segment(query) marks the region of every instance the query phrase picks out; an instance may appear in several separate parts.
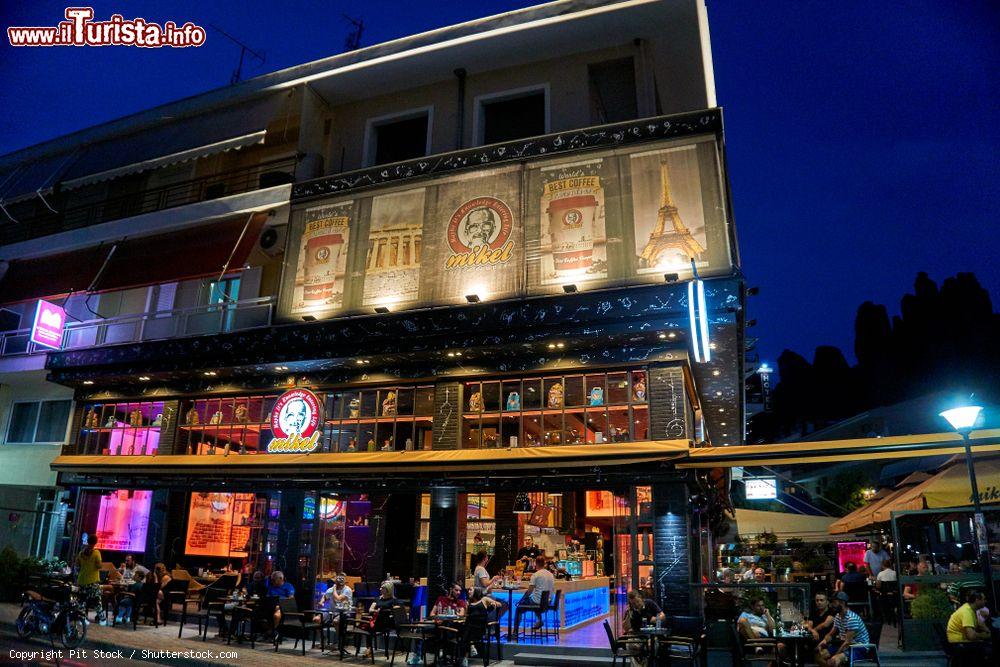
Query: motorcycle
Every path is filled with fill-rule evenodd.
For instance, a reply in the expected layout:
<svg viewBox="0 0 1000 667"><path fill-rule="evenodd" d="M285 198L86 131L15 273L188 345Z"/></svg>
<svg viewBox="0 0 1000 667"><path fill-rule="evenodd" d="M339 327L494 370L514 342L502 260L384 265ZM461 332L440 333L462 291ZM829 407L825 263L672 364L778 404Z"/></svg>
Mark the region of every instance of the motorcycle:
<svg viewBox="0 0 1000 667"><path fill-rule="evenodd" d="M22 598L22 607L16 622L17 636L24 640L36 634L48 636L53 645L57 635L66 649L73 649L79 647L86 637L88 624L84 602L80 598L80 588L55 578L50 578L28 588Z"/></svg>

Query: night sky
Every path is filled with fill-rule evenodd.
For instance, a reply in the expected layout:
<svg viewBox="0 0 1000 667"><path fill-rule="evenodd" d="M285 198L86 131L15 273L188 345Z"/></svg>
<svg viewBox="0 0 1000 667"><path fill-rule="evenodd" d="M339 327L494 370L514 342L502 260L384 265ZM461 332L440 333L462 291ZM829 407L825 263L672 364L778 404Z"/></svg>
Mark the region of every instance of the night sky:
<svg viewBox="0 0 1000 667"><path fill-rule="evenodd" d="M853 320L856 307L865 299L887 304L892 314L920 269L939 281L960 271L974 271L997 303L1000 299L1000 242L997 230L998 160L1000 153L1000 10L990 2L891 1L837 2L708 0L718 101L725 109L727 151L744 272L762 292L749 303L762 358L772 362L786 346L810 357L816 344L835 344L852 358ZM239 49L211 29L205 47L182 50L115 47L14 49L0 44L0 155L71 131L227 84L238 59ZM225 2L133 1L77 3L94 6L98 20L116 12L157 22L216 24L267 54L264 66L248 61L245 78L341 52L348 27L341 14L365 18L363 46L535 3L466 0ZM0 0L1 25L56 25L66 2Z"/></svg>

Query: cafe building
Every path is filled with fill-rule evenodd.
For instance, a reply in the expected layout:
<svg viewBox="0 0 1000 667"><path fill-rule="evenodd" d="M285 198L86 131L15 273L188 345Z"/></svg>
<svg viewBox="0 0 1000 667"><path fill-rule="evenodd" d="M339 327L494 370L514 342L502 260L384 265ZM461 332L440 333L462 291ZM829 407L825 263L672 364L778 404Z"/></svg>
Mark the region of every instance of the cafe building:
<svg viewBox="0 0 1000 667"><path fill-rule="evenodd" d="M107 561L129 554L189 570L282 570L308 607L337 572L365 588L391 577L415 604L434 598L453 581L469 582L475 554L487 553L490 573L523 578L523 555L540 551L557 562L561 607L545 621L565 634L599 632L603 618L619 624L627 590L641 589L677 614L690 607L689 585L710 569L712 525L724 495L725 475L714 469L681 469L673 464L693 447L742 444L745 293L728 193L721 109L715 108L703 5L699 2L561 2L493 17L318 61L246 83L300 88L299 152L319 156L321 175L292 183L286 223L275 228L282 251L273 314L266 326L54 351L47 356L48 380L75 392L68 442L51 466L72 499L71 546L94 534Z"/></svg>

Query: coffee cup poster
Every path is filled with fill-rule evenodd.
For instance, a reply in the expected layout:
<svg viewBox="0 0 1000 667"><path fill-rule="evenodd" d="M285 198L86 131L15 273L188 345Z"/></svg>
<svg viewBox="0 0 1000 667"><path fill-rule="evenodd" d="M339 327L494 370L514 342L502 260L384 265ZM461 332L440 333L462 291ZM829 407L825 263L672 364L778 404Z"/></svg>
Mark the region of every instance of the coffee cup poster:
<svg viewBox="0 0 1000 667"><path fill-rule="evenodd" d="M603 179L604 160L599 159L541 168L542 190L540 202L541 228L540 258L541 264L541 284L548 285L608 278L605 218L605 189Z"/></svg>
<svg viewBox="0 0 1000 667"><path fill-rule="evenodd" d="M340 309L343 304L348 245L354 212L354 201L347 201L304 210L304 228L299 243L292 305L289 313L296 315Z"/></svg>
<svg viewBox="0 0 1000 667"><path fill-rule="evenodd" d="M636 265L638 274L690 271L692 259L700 269L708 266L707 256L706 225L697 147L691 145L629 155L632 203L634 220Z"/></svg>

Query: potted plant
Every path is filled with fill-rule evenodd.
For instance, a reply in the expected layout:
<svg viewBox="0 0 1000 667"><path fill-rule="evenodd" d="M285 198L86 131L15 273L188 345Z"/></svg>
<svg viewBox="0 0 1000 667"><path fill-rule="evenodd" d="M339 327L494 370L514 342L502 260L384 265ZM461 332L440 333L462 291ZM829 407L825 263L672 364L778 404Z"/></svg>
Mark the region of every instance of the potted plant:
<svg viewBox="0 0 1000 667"><path fill-rule="evenodd" d="M911 617L903 620L903 628L904 650L939 650L937 636L933 627L947 622L953 610L952 605L948 599L946 593L932 584L921 585L919 594L912 600L910 608Z"/></svg>

